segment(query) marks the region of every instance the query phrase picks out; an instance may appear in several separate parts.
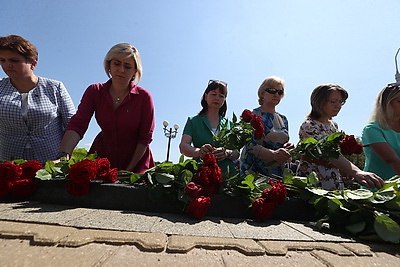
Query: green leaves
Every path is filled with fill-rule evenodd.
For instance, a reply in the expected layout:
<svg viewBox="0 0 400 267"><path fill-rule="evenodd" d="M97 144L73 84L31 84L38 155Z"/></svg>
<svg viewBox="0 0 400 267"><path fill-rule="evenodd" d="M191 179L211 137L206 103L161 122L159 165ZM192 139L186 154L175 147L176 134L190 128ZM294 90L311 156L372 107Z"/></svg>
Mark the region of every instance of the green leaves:
<svg viewBox="0 0 400 267"><path fill-rule="evenodd" d="M246 143L250 141L252 137L252 134L254 130L250 123L240 120L239 122L237 117L234 112L232 121L233 123L229 130L228 127L229 122L227 120L225 125L222 126L220 132L216 135L212 136L214 141L217 145L224 147L228 149L235 149L239 150L244 147Z"/></svg>
<svg viewBox="0 0 400 267"><path fill-rule="evenodd" d="M340 153L340 149L339 145L341 141L345 136L345 134L340 132L336 132L325 136L319 140L313 137L312 137L299 141L295 149L294 148L291 152L293 158L298 158L302 155L305 155L308 159L313 160L327 160L334 159L338 158L341 154Z"/></svg>
<svg viewBox="0 0 400 267"><path fill-rule="evenodd" d="M400 180L400 176L395 176L385 182L383 187L375 192L366 189L362 189L335 191L329 191L311 186L310 182L315 178L311 177L297 177L285 172L284 181L291 194L299 196L306 200L314 206L318 219L317 226L321 226L324 223L329 223L331 229L344 231L365 240L379 240L399 244L400 240L400 191L399 193Z"/></svg>
<svg viewBox="0 0 400 267"><path fill-rule="evenodd" d="M375 229L379 237L386 241L398 244L400 241L400 228L398 224L388 216L383 214L382 214L375 217L374 225L374 229Z"/></svg>

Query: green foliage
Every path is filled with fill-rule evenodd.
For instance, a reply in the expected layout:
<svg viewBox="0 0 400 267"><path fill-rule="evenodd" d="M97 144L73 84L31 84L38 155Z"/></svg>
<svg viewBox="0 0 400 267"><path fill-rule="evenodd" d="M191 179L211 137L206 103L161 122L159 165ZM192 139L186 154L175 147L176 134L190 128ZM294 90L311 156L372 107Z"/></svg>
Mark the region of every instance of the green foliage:
<svg viewBox="0 0 400 267"><path fill-rule="evenodd" d="M314 177L297 177L287 170L284 175L284 181L291 196L296 196L301 198L313 205L318 219L317 226L321 226L324 223L328 223L332 230L346 232L364 240L379 240L399 244L400 240L400 176L395 176L385 182L385 186L375 192L365 189L334 191L329 191L319 188L313 186Z"/></svg>
<svg viewBox="0 0 400 267"><path fill-rule="evenodd" d="M334 159L338 158L341 154L340 153L340 149L339 145L341 141L345 136L345 134L340 132L336 132L325 136L319 140L313 137L305 139L299 141L295 149L294 148L291 152L293 158L298 158L302 155L304 155L308 158L312 160L320 160L318 159L327 160Z"/></svg>
<svg viewBox="0 0 400 267"><path fill-rule="evenodd" d="M45 163L44 169L39 170L36 174L36 178L43 180L52 180L50 179L59 180L65 179L69 171L70 165L85 159L95 160L97 156L96 154L88 154L87 150L83 148L78 148L73 151L70 159L68 160L61 158L59 162L49 161Z"/></svg>
<svg viewBox="0 0 400 267"><path fill-rule="evenodd" d="M233 117L232 121L233 123L232 127L227 130L229 121L226 121L226 124L222 126L220 132L216 135L213 136L214 142L219 146L224 147L228 149L235 149L239 150L245 146L245 144L251 140L253 131L254 131L253 127L249 123L242 121L243 120L238 121L237 117L233 112Z"/></svg>

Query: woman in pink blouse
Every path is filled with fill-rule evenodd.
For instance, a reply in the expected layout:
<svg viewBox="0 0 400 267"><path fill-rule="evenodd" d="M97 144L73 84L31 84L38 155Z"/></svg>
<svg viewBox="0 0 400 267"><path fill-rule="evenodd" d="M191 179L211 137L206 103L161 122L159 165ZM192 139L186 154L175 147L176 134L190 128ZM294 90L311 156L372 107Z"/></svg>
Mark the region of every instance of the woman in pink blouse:
<svg viewBox="0 0 400 267"><path fill-rule="evenodd" d="M154 128L154 108L151 93L137 85L142 75L142 66L139 51L128 43L121 43L112 47L105 56L104 63L105 71L110 80L105 83L89 85L82 98L76 114L71 118L61 144L61 156L69 156L78 143L83 137L94 114L101 131L96 137L88 153L97 153L98 157L104 157L109 159L111 167L138 173L142 173L154 166L153 158L149 145L151 141Z"/></svg>

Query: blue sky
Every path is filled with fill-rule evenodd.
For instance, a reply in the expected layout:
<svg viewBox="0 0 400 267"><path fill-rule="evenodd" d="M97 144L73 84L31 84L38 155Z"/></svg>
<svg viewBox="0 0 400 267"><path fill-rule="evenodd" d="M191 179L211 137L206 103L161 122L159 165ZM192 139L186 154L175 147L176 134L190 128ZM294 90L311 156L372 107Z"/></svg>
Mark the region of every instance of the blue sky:
<svg viewBox="0 0 400 267"><path fill-rule="evenodd" d="M20 0L6 1L1 2L0 35L16 34L25 37L38 47L39 61L35 71L37 75L62 81L70 92L76 108L87 85L108 81L102 65L105 54L116 43L129 42L139 49L143 64L143 77L139 85L149 90L153 96L156 113L156 126L151 147L156 161L165 161L168 139L164 136L162 122L166 120L181 125L177 138L172 140L170 160L176 162L180 155L178 146L187 117L197 114L201 108L200 100L209 79L218 79L228 82L228 117L232 118L232 111L239 115L243 110L257 107L257 89L264 78L274 75L284 78L286 82L286 95L276 110L286 115L289 121L291 141L296 143L298 139L298 129L310 107L309 96L314 87L322 83L336 83L345 88L351 96L336 118L340 128L348 134L359 136L370 115L375 97L386 84L394 81L395 68L394 56L400 46L399 23L400 0L338 0L334 1L316 0L284 0L280 1L258 0L204 0L200 1L180 0L113 1L59 0L26 1ZM87 148L100 129L93 120L89 129L79 146ZM0 71L0 77L6 76Z"/></svg>

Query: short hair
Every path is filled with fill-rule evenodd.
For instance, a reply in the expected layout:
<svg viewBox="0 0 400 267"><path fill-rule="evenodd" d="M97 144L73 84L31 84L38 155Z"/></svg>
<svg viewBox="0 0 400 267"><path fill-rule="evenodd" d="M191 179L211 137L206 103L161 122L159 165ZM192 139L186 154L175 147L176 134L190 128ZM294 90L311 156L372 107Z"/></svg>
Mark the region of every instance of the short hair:
<svg viewBox="0 0 400 267"><path fill-rule="evenodd" d="M400 95L400 84L389 84L381 90L376 99L375 104L370 120L375 122L380 126L385 129L390 129L390 122L393 121L395 115L392 107L391 102Z"/></svg>
<svg viewBox="0 0 400 267"><path fill-rule="evenodd" d="M207 94L211 91L217 90L218 89L220 93L222 93L227 97L228 92L227 85L225 82L219 81L210 80L208 85L203 94L201 101L202 110L198 113L199 115L204 114L205 114L208 109L208 105L206 100L205 99L205 94ZM226 115L227 107L226 97L224 103L219 110L219 115L223 117Z"/></svg>
<svg viewBox="0 0 400 267"><path fill-rule="evenodd" d="M38 53L36 48L34 45L24 38L20 36L16 35L6 35L8 36L4 36L0 37L0 50L9 50L15 52L24 57L27 62L30 63L37 62L38 60Z"/></svg>
<svg viewBox="0 0 400 267"><path fill-rule="evenodd" d="M104 68L106 73L109 78L111 78L110 67L110 61L118 57L124 57L122 58L131 57L134 59L136 66L137 71L136 72L134 78L132 79L135 83L139 83L143 73L141 59L139 52L135 47L128 43L121 43L114 45L107 53L104 60Z"/></svg>
<svg viewBox="0 0 400 267"><path fill-rule="evenodd" d="M347 91L340 86L335 84L322 84L318 86L313 90L313 91L310 98L311 107L312 107L311 111L307 115L308 118L314 119L318 119L322 117L323 115L322 107L327 101L331 93L331 92L336 91L340 93L342 97L342 101L346 101L348 97L348 95Z"/></svg>
<svg viewBox="0 0 400 267"><path fill-rule="evenodd" d="M258 97L259 97L258 101L261 106L263 103L263 98L262 96L265 89L270 88L272 88L279 89L275 87L281 87L283 91L285 91L284 86L284 80L281 78L274 76L270 76L263 80L263 81L259 87L258 92ZM283 95L284 97L284 94Z"/></svg>

